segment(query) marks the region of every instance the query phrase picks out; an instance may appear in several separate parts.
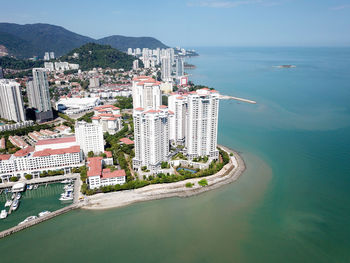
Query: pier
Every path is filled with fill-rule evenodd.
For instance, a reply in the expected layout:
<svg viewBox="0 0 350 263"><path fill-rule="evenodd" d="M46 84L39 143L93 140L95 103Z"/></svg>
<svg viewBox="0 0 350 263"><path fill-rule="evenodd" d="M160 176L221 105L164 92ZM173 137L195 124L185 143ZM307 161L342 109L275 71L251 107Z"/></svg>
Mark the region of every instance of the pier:
<svg viewBox="0 0 350 263"><path fill-rule="evenodd" d="M242 98L231 96L226 95L222 95L221 94L220 99L229 100L230 100L230 99L239 101L252 104L256 104L258 102L251 100Z"/></svg>
<svg viewBox="0 0 350 263"><path fill-rule="evenodd" d="M31 185L42 185L52 183L57 183L62 181L66 179L71 179L75 180L79 178L80 176L80 174L65 174L67 175L50 176L41 178L37 178L29 180L23 180L16 182L12 182L4 183L0 184L0 189L11 189L13 185L19 182L26 183L24 184Z"/></svg>

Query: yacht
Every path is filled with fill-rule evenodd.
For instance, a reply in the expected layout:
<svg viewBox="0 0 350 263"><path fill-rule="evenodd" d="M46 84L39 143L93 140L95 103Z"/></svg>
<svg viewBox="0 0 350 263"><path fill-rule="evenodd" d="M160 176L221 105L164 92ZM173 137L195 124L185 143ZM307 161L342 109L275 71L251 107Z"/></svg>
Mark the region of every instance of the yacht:
<svg viewBox="0 0 350 263"><path fill-rule="evenodd" d="M7 200L5 204L5 207L10 207L12 203L12 200Z"/></svg>
<svg viewBox="0 0 350 263"><path fill-rule="evenodd" d="M37 216L30 216L28 217L23 221L18 224L19 225L32 221L38 218Z"/></svg>
<svg viewBox="0 0 350 263"><path fill-rule="evenodd" d="M12 205L12 210L15 210L13 211L17 210L17 209L19 205L19 200L17 199L15 199Z"/></svg>
<svg viewBox="0 0 350 263"><path fill-rule="evenodd" d="M63 184L68 184L72 183L72 180L66 179L60 182Z"/></svg>
<svg viewBox="0 0 350 263"><path fill-rule="evenodd" d="M38 216L41 217L45 216L51 213L50 211L43 211L39 213Z"/></svg>
<svg viewBox="0 0 350 263"><path fill-rule="evenodd" d="M19 193L17 193L16 198L18 201L21 197L21 194Z"/></svg>
<svg viewBox="0 0 350 263"><path fill-rule="evenodd" d="M0 219L5 219L7 216L7 211L4 209L5 210L1 210L0 217Z"/></svg>
<svg viewBox="0 0 350 263"><path fill-rule="evenodd" d="M36 189L40 186L36 185L35 184L34 189Z"/></svg>
<svg viewBox="0 0 350 263"><path fill-rule="evenodd" d="M28 190L32 190L33 189L33 185L28 185L27 188Z"/></svg>
<svg viewBox="0 0 350 263"><path fill-rule="evenodd" d="M15 199L16 195L14 192L11 197L11 199Z"/></svg>

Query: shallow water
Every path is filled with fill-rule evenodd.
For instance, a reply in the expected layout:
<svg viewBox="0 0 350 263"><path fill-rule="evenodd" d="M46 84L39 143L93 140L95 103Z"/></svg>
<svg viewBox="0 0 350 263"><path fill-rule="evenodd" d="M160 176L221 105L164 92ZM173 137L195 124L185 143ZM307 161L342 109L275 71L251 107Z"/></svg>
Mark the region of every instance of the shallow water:
<svg viewBox="0 0 350 263"><path fill-rule="evenodd" d="M243 97L257 101L256 105L233 101L222 101L220 107L219 142L241 152L248 169L238 181L222 188L189 198L173 198L135 204L127 207L102 211L73 211L6 238L0 241L1 262L60 262L64 261L105 262L115 261L134 262L349 262L350 180L350 48L203 48L198 50L201 55L188 61L198 67L190 71L195 82L214 87L224 94ZM271 66L293 63L297 68L279 69Z"/></svg>

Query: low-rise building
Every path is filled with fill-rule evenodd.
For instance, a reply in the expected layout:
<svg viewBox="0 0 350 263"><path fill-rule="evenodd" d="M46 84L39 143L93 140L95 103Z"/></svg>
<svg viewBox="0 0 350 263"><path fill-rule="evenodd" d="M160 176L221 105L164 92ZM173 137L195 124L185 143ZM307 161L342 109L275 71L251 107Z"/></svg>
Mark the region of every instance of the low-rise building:
<svg viewBox="0 0 350 263"><path fill-rule="evenodd" d="M21 137L17 136L9 136L9 138L8 138L11 143L15 146L21 148L29 147L28 146L28 145Z"/></svg>
<svg viewBox="0 0 350 263"><path fill-rule="evenodd" d="M123 185L126 181L126 174L124 170L118 170L112 171L109 168L103 169L103 162L104 162L102 157L90 157L92 158L88 158L88 167L89 169L87 173L88 179L89 188L92 189L99 188L103 186L115 185L118 184Z"/></svg>

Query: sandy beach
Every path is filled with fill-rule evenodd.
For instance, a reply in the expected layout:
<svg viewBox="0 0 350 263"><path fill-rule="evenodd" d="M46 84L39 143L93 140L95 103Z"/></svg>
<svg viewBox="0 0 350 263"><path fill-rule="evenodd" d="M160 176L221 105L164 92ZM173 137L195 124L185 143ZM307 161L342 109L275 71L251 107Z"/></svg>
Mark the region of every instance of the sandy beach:
<svg viewBox="0 0 350 263"><path fill-rule="evenodd" d="M173 197L187 197L195 195L218 188L221 186L228 184L237 180L242 175L245 170L245 163L238 153L224 146L219 145L221 148L229 153L233 153L233 156L230 156L230 162L224 166L222 170L215 174L210 176L185 180L180 182L172 183L150 185L142 188L116 192L106 193L102 193L87 197L85 201L86 204L81 209L91 209L95 210L115 208L129 205L134 203ZM198 185L198 181L204 178L208 181L208 186L202 187ZM193 188L188 188L184 185L189 182L194 184Z"/></svg>

